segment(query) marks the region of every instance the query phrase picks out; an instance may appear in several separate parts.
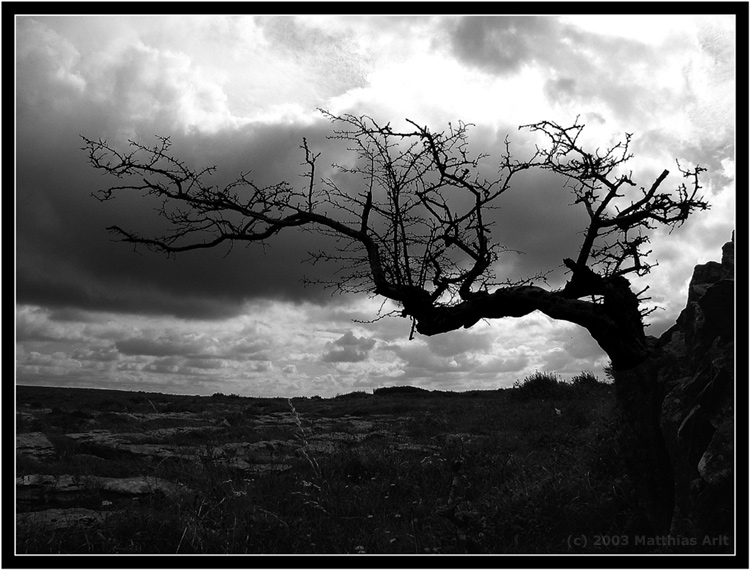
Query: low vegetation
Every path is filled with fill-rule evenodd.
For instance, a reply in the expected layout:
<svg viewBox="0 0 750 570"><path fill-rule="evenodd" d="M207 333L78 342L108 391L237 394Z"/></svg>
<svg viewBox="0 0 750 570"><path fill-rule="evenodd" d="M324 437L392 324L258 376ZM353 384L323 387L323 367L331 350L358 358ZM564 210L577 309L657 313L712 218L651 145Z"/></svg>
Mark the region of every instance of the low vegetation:
<svg viewBox="0 0 750 570"><path fill-rule="evenodd" d="M469 393L435 392L409 387L392 387L329 398L260 399L218 394L206 398L145 393L26 387L17 387L18 411L50 409L33 420L19 413L17 430L45 432L55 448L55 456L46 462L19 456L16 476L38 473L117 477L148 476L179 483L189 492L175 496L149 495L119 504L100 525L56 529L18 525L17 553L115 553L119 554L228 553L327 554L350 553L609 553L632 551L632 545L572 543L569 537L624 534L635 527L632 493L618 449L619 428L612 387L586 372L568 384L551 374L537 373L510 389ZM67 434L88 429L149 433L170 421L167 413L186 412L215 423L218 428L177 443L201 446L201 461L150 461L136 457L90 457L84 461ZM231 462L216 460L221 444L236 442L288 441L271 460L291 468L251 472L232 467ZM258 418L285 418L274 426L257 423ZM22 509L43 509L25 504Z"/></svg>

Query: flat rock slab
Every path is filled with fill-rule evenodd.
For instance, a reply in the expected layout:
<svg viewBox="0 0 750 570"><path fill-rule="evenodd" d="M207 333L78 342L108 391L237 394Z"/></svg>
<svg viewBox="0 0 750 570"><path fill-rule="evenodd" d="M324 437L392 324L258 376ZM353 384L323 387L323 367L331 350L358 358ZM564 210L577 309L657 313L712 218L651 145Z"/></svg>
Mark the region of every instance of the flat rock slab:
<svg viewBox="0 0 750 570"><path fill-rule="evenodd" d="M241 470L249 473L258 474L270 472L282 472L290 470L294 467L290 464L284 463L252 463L240 458L234 458L226 461L226 465L232 468Z"/></svg>
<svg viewBox="0 0 750 570"><path fill-rule="evenodd" d="M341 444L336 442L322 440L324 441L310 441L305 448L313 453L333 453L341 447Z"/></svg>
<svg viewBox="0 0 750 570"><path fill-rule="evenodd" d="M114 434L107 430L92 430L87 432L66 434L66 437L78 443L81 448L96 455L103 456L117 455L125 453L131 455L157 457L157 458L178 457L194 460L198 458L199 448L192 446L181 446L153 443L133 443L133 440L145 439L149 434L133 433L124 433ZM209 429L207 428L175 428L175 430L158 430L156 437L161 438L178 432L190 431L194 429Z"/></svg>
<svg viewBox="0 0 750 570"><path fill-rule="evenodd" d="M30 423L36 421L36 417L31 413L27 412L17 411L16 414L16 418L22 423L27 422L25 423Z"/></svg>
<svg viewBox="0 0 750 570"><path fill-rule="evenodd" d="M231 467L248 471L269 470L286 470L287 466L279 467L276 458L288 455L300 445L292 441L270 440L252 443L238 442L222 444L208 451L203 446L172 445L168 443L136 443L148 437L168 438L168 436L191 431L221 428L190 428L168 428L147 433L113 433L107 430L92 430L87 432L67 434L66 437L78 443L80 449L102 457L117 457L122 454L160 459L174 458L198 463L204 460L208 460L226 464ZM270 464L262 468L261 464Z"/></svg>
<svg viewBox="0 0 750 570"><path fill-rule="evenodd" d="M290 412L275 412L270 414L258 416L253 421L255 424L265 426L269 425L278 426L295 426L298 422L297 418Z"/></svg>
<svg viewBox="0 0 750 570"><path fill-rule="evenodd" d="M239 453L261 453L278 454L291 451L300 445L291 440L283 440L275 439L273 440L265 440L253 443L243 442L235 442L223 444L216 447L217 451L224 454Z"/></svg>
<svg viewBox="0 0 750 570"><path fill-rule="evenodd" d="M350 430L361 433L362 432L367 432L372 431L375 427L375 423L371 421L363 420L356 417L346 415L340 417L339 421L345 422Z"/></svg>
<svg viewBox="0 0 750 570"><path fill-rule="evenodd" d="M112 511L99 511L83 508L71 508L67 509L50 509L42 511L19 513L16 516L17 528L30 527L36 532L39 527L43 527L55 529L62 529L76 526L91 527L103 523L106 517L110 515Z"/></svg>
<svg viewBox="0 0 750 570"><path fill-rule="evenodd" d="M36 474L16 478L16 487L19 492L26 490L31 492L36 491L51 493L70 493L102 491L127 495L144 495L159 493L169 497L174 497L188 493L189 489L176 483L153 477L108 478L104 477L87 476L75 477L71 475L63 475L59 476Z"/></svg>
<svg viewBox="0 0 750 570"><path fill-rule="evenodd" d="M39 460L49 459L55 457L55 448L43 432L31 432L29 433L17 434L16 439L16 454L26 456Z"/></svg>

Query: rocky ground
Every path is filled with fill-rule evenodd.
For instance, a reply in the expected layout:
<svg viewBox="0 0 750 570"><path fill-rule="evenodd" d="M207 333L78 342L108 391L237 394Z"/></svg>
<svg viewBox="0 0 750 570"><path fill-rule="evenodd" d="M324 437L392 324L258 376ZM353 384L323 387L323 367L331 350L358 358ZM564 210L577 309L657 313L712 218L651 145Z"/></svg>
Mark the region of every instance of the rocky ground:
<svg viewBox="0 0 750 570"><path fill-rule="evenodd" d="M124 463L137 464L143 472L153 472L154 467L165 462L200 465L208 461L249 475L291 470L297 464L370 439L386 440L400 449L429 452L438 446L418 444L399 434L411 419L394 415L371 415L365 419L349 415L303 417L287 403L285 411L258 413L238 399L235 405L203 399L207 406L201 411L161 411L149 400L154 409L149 412L108 412L71 410L67 412L24 404L17 410L16 452L20 468L16 480L18 527L44 525L57 529L73 525L97 525L130 501L155 494L165 496L190 495L193 491L185 485L152 476L103 477L91 473L120 471ZM166 424L170 427L152 427Z"/></svg>
<svg viewBox="0 0 750 570"><path fill-rule="evenodd" d="M16 386L16 551L19 555L54 554L437 554L653 553L662 547L635 541L646 533L619 443L621 436L613 386L584 374L572 383L560 383L553 375L537 374L512 389L468 393L432 392L406 387L377 389L375 395L359 392L328 398L262 399L219 394L207 397L66 388ZM570 537L606 536L620 536L619 542L571 541Z"/></svg>

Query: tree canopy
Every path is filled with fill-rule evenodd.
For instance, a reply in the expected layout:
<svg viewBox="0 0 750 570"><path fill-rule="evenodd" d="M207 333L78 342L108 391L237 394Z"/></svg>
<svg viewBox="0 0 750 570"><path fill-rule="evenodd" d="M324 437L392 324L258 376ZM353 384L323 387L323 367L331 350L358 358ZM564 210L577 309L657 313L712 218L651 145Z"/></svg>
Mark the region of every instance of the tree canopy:
<svg viewBox="0 0 750 570"><path fill-rule="evenodd" d="M440 132L407 119L408 128L398 131L367 116L321 112L332 124L332 138L345 142L353 158L347 165L333 165L342 176L320 179L316 171L320 157L303 138L301 146L305 183L297 187L284 181L266 186L257 185L247 173L222 187L210 183L215 167L194 168L171 154L171 139L159 136L153 147L131 140L128 148L120 151L104 141L82 137L90 165L115 177L119 181L94 195L104 202L123 192L138 192L157 199L157 214L166 220L166 229L161 235L145 235L114 225L107 229L119 240L170 254L240 242L264 242L288 228L304 228L335 238L331 249L310 254L313 262L331 261L337 268L326 284L347 292L366 292L397 302L401 315L412 319L416 332L430 336L473 325L482 319L523 316L538 310L553 318L585 326L610 357L615 368L628 368L642 361L650 349L644 330L640 295L631 290L627 274L646 275L655 264L649 259L649 233L658 226L678 227L695 211L709 208L700 191L701 167L685 168L676 163L682 180L670 190L664 189L669 170L664 170L651 184L639 185L624 167L631 158L631 133L609 148L586 150L580 141L585 126L577 120L569 127L546 120L518 128L542 134L545 141L528 160L514 159L508 137L501 150L496 176L489 180L480 166L490 155L469 153L468 134L472 125L459 122ZM574 198L572 206L585 209L588 220L577 255L562 260L570 275L563 288L542 287L544 273L513 281L496 273L497 260L507 247L492 240L493 213L519 173L531 169L547 170L559 176Z"/></svg>

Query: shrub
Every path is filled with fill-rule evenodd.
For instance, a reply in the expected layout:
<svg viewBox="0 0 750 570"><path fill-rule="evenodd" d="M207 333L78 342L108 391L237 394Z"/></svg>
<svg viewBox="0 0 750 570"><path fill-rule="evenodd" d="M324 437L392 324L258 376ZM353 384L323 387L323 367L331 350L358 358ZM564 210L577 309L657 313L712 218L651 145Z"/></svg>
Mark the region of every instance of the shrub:
<svg viewBox="0 0 750 570"><path fill-rule="evenodd" d="M345 394L337 394L334 399L355 399L366 398L371 395L363 391L355 391Z"/></svg>
<svg viewBox="0 0 750 570"><path fill-rule="evenodd" d="M582 371L582 373L572 378L572 385L577 388L595 388L603 385L595 375L589 371Z"/></svg>
<svg viewBox="0 0 750 570"><path fill-rule="evenodd" d="M554 373L540 372L536 372L522 381L515 381L512 394L517 398L524 400L536 399L557 398L564 397L569 395L570 386L558 378Z"/></svg>
<svg viewBox="0 0 750 570"><path fill-rule="evenodd" d="M614 381L614 372L613 367L611 361L608 365L604 367L604 371L605 375L606 376L608 381L607 383L613 383Z"/></svg>

